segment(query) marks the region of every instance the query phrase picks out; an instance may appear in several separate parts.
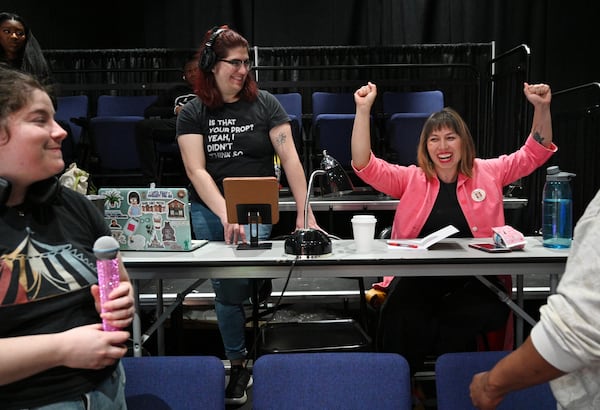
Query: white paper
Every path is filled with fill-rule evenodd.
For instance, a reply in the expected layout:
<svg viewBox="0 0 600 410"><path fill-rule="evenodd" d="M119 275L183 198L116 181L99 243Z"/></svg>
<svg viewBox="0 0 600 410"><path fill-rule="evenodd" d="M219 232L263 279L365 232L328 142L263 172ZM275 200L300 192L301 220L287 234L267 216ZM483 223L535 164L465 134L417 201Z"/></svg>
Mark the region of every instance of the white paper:
<svg viewBox="0 0 600 410"><path fill-rule="evenodd" d="M391 249L422 250L426 250L432 245L460 231L452 225L449 225L441 229L432 233L424 238L416 239L395 239L387 240L388 247Z"/></svg>

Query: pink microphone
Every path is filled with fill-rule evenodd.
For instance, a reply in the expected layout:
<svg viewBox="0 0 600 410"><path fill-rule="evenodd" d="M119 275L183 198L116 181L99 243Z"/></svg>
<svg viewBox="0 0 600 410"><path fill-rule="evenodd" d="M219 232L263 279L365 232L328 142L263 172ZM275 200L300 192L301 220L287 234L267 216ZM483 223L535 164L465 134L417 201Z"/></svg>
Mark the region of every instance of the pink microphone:
<svg viewBox="0 0 600 410"><path fill-rule="evenodd" d="M104 304L108 300L108 296L112 289L118 286L120 282L119 267L117 256L119 249L119 244L112 236L102 236L95 241L93 251L97 259L97 267L98 283L100 290L101 312L105 312ZM103 330L110 331L119 329L106 323L103 318Z"/></svg>

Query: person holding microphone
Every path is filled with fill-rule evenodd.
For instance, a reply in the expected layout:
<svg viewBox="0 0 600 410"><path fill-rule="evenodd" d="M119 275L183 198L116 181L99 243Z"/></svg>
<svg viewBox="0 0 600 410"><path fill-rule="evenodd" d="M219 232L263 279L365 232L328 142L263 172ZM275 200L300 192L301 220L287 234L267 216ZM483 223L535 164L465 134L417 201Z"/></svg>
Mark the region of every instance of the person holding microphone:
<svg viewBox="0 0 600 410"><path fill-rule="evenodd" d="M62 188L55 176L65 168L60 146L67 134L54 120L54 109L48 93L42 84L29 74L0 67L0 364L0 402L3 409L44 408L51 405L61 409L96 408L125 409L124 376L120 360L127 352L128 328L132 322L134 313L133 291L123 264L118 255L119 284L108 294L107 302L101 307L93 245L99 237L111 234L99 210L84 196L70 189ZM118 330L102 331L102 320Z"/></svg>

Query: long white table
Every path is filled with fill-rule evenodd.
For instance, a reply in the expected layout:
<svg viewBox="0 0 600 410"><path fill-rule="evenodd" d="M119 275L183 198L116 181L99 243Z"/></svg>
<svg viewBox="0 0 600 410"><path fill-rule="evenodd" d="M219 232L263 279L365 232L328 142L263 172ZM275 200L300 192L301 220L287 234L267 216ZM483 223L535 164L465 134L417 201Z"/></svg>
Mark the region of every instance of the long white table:
<svg viewBox="0 0 600 410"><path fill-rule="evenodd" d="M311 198L311 209L316 212L323 211L395 211L398 205L399 200L380 194L364 195L366 194L352 194L335 197L315 197ZM504 197L503 201L504 209L519 209L527 206L528 202L527 198ZM285 197L280 197L279 204L279 212L292 212L296 211L296 204L292 197Z"/></svg>
<svg viewBox="0 0 600 410"><path fill-rule="evenodd" d="M136 292L136 300L139 308L139 280L186 279L231 278L259 278L304 277L419 276L456 276L471 275L482 278L486 275L517 275L517 307L513 306L518 315L522 315L523 295L523 277L532 274L547 274L551 283L551 289L555 288L560 274L564 271L568 250L556 250L543 247L539 237L528 237L525 249L521 251L492 254L469 248L467 244L475 239L447 239L436 244L430 250L420 251L388 247L384 240L377 240L373 249L368 253L357 253L353 240L334 240L332 254L307 259L285 254L283 241L272 241L272 249L248 250L237 250L235 245L226 245L222 242L211 242L191 252L155 252L123 251L123 258ZM134 355L141 355L142 338L140 317L137 312L133 326ZM516 332L517 341L522 340L522 319ZM161 295L157 294L157 308L163 309ZM156 293L162 293L160 286Z"/></svg>

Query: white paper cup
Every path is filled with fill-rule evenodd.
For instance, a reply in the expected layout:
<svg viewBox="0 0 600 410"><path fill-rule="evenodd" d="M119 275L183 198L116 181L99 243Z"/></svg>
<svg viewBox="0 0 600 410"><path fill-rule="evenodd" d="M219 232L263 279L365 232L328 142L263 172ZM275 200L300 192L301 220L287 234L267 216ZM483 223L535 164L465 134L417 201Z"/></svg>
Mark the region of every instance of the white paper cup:
<svg viewBox="0 0 600 410"><path fill-rule="evenodd" d="M356 215L351 220L352 224L354 241L358 252L369 252L372 248L374 243L376 220L375 215Z"/></svg>

